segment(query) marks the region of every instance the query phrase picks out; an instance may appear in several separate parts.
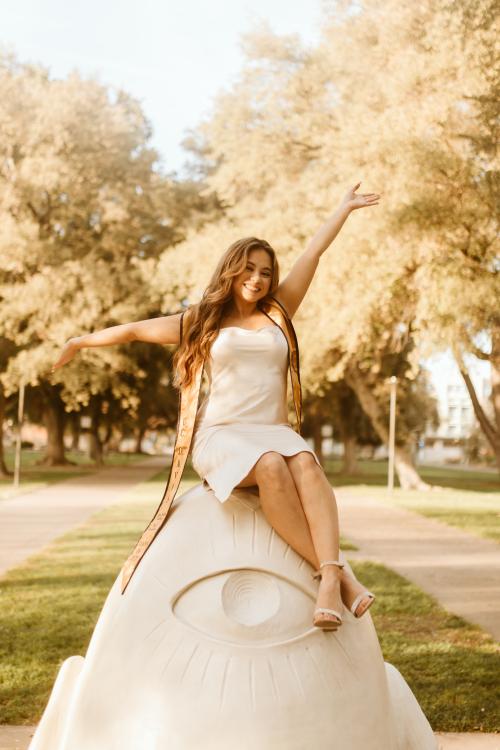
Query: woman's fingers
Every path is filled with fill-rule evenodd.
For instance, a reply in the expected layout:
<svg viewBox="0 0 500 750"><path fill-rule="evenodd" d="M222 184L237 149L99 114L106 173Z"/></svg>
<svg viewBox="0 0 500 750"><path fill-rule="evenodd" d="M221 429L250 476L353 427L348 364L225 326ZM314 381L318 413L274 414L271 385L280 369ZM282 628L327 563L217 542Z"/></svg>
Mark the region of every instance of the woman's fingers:
<svg viewBox="0 0 500 750"><path fill-rule="evenodd" d="M57 369L65 364L68 360L69 359L64 359L60 358L57 362L52 365L51 370L53 372Z"/></svg>
<svg viewBox="0 0 500 750"><path fill-rule="evenodd" d="M61 354L58 360L53 364L51 368L51 372L53 372L58 368L62 366L71 360L74 356L77 350L72 339L70 339L64 346Z"/></svg>

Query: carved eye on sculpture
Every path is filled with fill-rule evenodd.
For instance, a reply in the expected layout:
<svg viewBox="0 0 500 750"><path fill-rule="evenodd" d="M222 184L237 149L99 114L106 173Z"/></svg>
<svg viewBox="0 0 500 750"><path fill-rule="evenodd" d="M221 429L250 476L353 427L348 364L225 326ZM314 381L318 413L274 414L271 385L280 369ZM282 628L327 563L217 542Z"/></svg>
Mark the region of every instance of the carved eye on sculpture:
<svg viewBox="0 0 500 750"><path fill-rule="evenodd" d="M288 580L267 571L246 568L228 570L195 581L178 594L172 606L175 617L191 628L213 639L234 645L251 646L277 645L300 637L310 631L313 601L310 595Z"/></svg>

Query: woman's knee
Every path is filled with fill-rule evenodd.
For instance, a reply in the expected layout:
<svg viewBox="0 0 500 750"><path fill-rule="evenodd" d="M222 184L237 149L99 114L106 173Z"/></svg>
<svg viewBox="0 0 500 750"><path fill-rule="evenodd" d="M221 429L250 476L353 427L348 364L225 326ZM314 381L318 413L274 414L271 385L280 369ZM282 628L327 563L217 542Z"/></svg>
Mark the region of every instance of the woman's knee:
<svg viewBox="0 0 500 750"><path fill-rule="evenodd" d="M255 471L255 476L258 482L278 480L290 473L283 455L275 451L270 451L265 453L259 458L254 467Z"/></svg>
<svg viewBox="0 0 500 750"><path fill-rule="evenodd" d="M324 474L323 468L318 463L312 453L308 451L302 451L286 458L287 466L294 479L299 479L305 476L311 479L315 475Z"/></svg>

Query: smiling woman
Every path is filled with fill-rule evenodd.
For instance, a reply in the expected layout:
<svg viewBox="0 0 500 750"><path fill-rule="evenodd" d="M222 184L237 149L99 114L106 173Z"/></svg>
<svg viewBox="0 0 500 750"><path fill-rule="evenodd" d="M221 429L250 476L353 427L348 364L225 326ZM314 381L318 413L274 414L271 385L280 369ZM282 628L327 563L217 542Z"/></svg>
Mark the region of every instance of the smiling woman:
<svg viewBox="0 0 500 750"><path fill-rule="evenodd" d="M200 302L189 311L185 334L175 355L176 383L186 391L185 402L193 405L197 399L201 369L208 378L208 393L197 410L193 427L192 455L194 468L223 503L235 487L258 486L264 513L276 530L315 567L322 570L316 574L322 579L313 621L320 628L335 629L342 624L342 604L355 608L356 616L361 617L376 598L353 577L341 572L343 566L338 559L339 547L338 515L335 498L316 454L300 434L301 400L298 341L291 321L308 289L322 255L354 207L377 204L377 194L354 195L359 183L347 195L340 207L314 237L281 284L275 250L265 240L253 237L241 239L232 244L220 259ZM127 563L124 579L125 586L147 545L152 541L152 533L147 530ZM295 431L287 418L287 371L289 367L297 423ZM165 512L161 507L150 525L152 529L164 522ZM191 418L181 412L185 435L191 428ZM165 501L170 502L175 488L168 486ZM182 472L180 455L176 464Z"/></svg>

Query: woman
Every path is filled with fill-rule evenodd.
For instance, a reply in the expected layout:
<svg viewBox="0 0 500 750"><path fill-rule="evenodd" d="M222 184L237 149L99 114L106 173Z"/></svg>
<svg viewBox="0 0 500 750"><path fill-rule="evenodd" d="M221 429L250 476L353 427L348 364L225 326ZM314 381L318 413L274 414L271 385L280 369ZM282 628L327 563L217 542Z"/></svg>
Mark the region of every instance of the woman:
<svg viewBox="0 0 500 750"><path fill-rule="evenodd" d="M384 660L371 617L363 617L374 597L356 580L347 560L340 563L336 499L314 452L287 420L286 382L289 364L298 429L301 415L298 349L291 322L308 288L321 257L352 210L378 204L379 194L356 195L359 183L348 191L339 208L317 233L281 285L275 253L265 240L249 238L237 241L224 253L202 298L183 313L116 326L68 341L53 369L69 361L79 349L137 340L179 345L174 359L175 381L181 393L178 428L167 488L158 509L112 587L95 627L85 656L71 655L63 663L29 750L127 750L176 748L184 750L252 750L301 750L314 747L376 750L438 750L432 729L400 671ZM191 445L193 465L204 482L184 492L163 529ZM209 382L208 393L200 405L198 399L204 365ZM319 588L311 580L307 561L318 569ZM311 603L316 597L316 607L311 628Z"/></svg>
<svg viewBox="0 0 500 750"><path fill-rule="evenodd" d="M234 489L257 485L263 511L268 521L288 544L313 565L320 580L313 625L333 631L342 625L342 603L358 618L365 613L376 597L345 571L339 559L339 533L338 512L334 493L314 452L288 422L286 393L287 341L261 309L261 303L270 297L280 303L291 321L302 302L322 255L336 237L347 217L353 210L378 204L380 195L375 193L355 194L361 183L357 183L345 196L338 209L316 234L283 282L279 283L279 269L275 252L265 240L246 238L233 243L222 257L200 302L189 309L186 335L174 358L175 384L181 388L189 384L193 362L206 359L210 383L209 394L198 410L192 452L193 467L223 503ZM165 344L180 344L180 313L116 326L72 339L67 343L53 369L67 363L80 348L116 344L136 340Z"/></svg>

